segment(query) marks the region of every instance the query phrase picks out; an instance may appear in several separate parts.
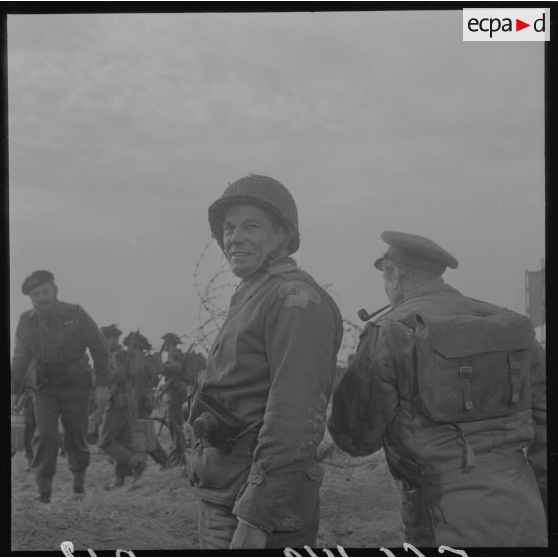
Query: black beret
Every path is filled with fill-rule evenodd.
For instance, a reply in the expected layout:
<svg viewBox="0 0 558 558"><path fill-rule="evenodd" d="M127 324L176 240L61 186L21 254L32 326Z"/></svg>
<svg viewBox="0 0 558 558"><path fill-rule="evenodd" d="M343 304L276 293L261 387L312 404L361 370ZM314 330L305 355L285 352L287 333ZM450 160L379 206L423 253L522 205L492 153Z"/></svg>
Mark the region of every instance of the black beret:
<svg viewBox="0 0 558 558"><path fill-rule="evenodd" d="M110 324L112 325L102 327L100 328L103 335L106 337L116 336L116 337L121 335L122 331L118 328L116 324Z"/></svg>
<svg viewBox="0 0 558 558"><path fill-rule="evenodd" d="M28 295L30 291L39 286L50 281L54 281L54 277L52 273L46 270L37 270L30 275L26 278L22 285L22 291L24 295Z"/></svg>
<svg viewBox="0 0 558 558"><path fill-rule="evenodd" d="M374 265L378 270L382 270L382 261L387 260L393 263L426 270L442 274L448 266L453 269L458 267L458 262L455 257L428 238L418 235L393 231L383 231L380 237L390 246L386 253L375 261Z"/></svg>
<svg viewBox="0 0 558 558"><path fill-rule="evenodd" d="M182 344L182 342L177 334L170 332L162 336L162 338L165 342L169 342L177 344Z"/></svg>

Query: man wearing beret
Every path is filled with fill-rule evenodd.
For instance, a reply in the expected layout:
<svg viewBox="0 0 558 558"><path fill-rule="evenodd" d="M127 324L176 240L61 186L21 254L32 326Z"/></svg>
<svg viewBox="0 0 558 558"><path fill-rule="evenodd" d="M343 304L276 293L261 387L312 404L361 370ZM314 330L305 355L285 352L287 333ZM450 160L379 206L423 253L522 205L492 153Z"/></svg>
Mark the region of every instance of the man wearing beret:
<svg viewBox="0 0 558 558"><path fill-rule="evenodd" d="M50 501L59 445L58 420L60 415L64 429L64 447L68 457L69 467L73 474L73 489L76 494L83 494L86 469L90 461L90 455L86 439L90 396L92 381L86 349L90 352L95 365L97 405L104 406L108 395L108 349L96 324L81 306L58 301L58 290L51 272L40 270L31 274L23 283L22 292L30 297L33 308L21 315L16 331L12 370L11 394L14 401L25 379L25 373L32 360L37 364L32 367L32 383L37 430L33 442L33 453L32 468L36 475L40 501L46 503Z"/></svg>
<svg viewBox="0 0 558 558"><path fill-rule="evenodd" d="M391 309L363 330L357 354L335 392L328 428L338 446L352 455L363 456L384 449L388 465L401 493L404 541L416 546L435 547L446 545L454 548L473 547L546 546L546 413L544 360L529 319L509 310L464 296L441 279L446 267L457 268L458 260L434 242L419 235L385 231L381 237L390 247L374 264L382 273Z"/></svg>
<svg viewBox="0 0 558 558"><path fill-rule="evenodd" d="M290 255L298 250L300 242L296 204L287 188L272 177L249 175L229 185L222 196L209 207L209 221L212 233L228 260L231 270L241 281L232 298L228 314L208 356L206 368L201 374L188 421L194 430L195 442L192 454L186 457L188 476L199 501L199 536L202 549L299 547L316 544L319 520L319 494L323 473L316 461L316 451L324 435L326 412L336 368L336 357L343 333L341 316L333 300L310 276L297 267Z"/></svg>

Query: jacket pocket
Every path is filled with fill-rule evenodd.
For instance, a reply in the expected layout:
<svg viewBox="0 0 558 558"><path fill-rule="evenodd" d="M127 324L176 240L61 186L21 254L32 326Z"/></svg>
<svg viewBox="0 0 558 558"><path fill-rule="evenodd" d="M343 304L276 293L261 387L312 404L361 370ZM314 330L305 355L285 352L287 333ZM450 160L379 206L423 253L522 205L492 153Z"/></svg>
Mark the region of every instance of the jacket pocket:
<svg viewBox="0 0 558 558"><path fill-rule="evenodd" d="M203 491L218 491L220 499L225 500L233 504L240 489L246 481L250 470L251 462L251 456L231 454L226 454L212 447L204 447L198 442L194 447L193 452L187 458L186 473L191 485Z"/></svg>
<svg viewBox="0 0 558 558"><path fill-rule="evenodd" d="M266 473L258 464L253 464L246 483L239 496L233 512L251 522L267 530L290 532L298 531L307 528L312 520L319 498L319 492L324 476L324 471L316 462L310 462L305 468L281 472Z"/></svg>

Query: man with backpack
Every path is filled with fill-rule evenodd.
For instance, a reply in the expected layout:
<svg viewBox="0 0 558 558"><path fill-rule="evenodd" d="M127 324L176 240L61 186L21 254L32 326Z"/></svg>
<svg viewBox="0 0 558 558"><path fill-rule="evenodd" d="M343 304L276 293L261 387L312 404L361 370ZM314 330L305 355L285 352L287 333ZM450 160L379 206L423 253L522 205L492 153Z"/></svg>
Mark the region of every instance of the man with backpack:
<svg viewBox="0 0 558 558"><path fill-rule="evenodd" d="M386 231L381 236L390 248L374 265L382 271L391 310L363 329L357 354L335 392L328 428L338 446L354 456L367 455L384 448L388 465L401 493L404 541L416 546L435 547L547 546L546 503L546 406L544 354L535 340L532 325L527 318L509 310L464 296L441 279L446 267L457 268L458 260L438 245L422 236Z"/></svg>

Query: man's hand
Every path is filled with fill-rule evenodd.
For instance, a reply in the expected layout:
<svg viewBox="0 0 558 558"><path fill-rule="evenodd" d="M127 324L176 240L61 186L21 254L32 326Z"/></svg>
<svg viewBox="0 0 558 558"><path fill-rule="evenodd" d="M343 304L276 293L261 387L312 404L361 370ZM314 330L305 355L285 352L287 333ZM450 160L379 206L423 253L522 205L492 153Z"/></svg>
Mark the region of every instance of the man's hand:
<svg viewBox="0 0 558 558"><path fill-rule="evenodd" d="M267 532L251 525L250 525L239 518L239 522L234 534L229 549L260 549L265 548L268 536Z"/></svg>
<svg viewBox="0 0 558 558"><path fill-rule="evenodd" d="M18 396L15 394L11 394L11 409L12 413L16 412L20 409L17 408Z"/></svg>

